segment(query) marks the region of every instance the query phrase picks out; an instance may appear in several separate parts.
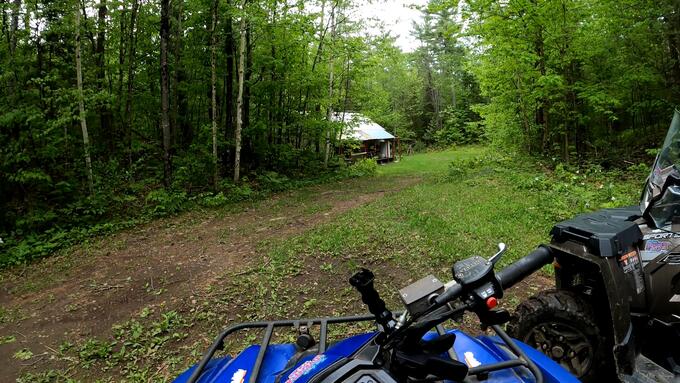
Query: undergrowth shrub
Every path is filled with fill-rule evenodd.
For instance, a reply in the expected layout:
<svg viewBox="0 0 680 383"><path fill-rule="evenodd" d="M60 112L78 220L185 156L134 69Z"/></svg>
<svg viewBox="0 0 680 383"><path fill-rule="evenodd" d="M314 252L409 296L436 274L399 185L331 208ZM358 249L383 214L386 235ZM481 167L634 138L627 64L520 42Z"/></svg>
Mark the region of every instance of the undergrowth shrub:
<svg viewBox="0 0 680 383"><path fill-rule="evenodd" d="M448 173L444 177L443 181L458 181L463 178L469 176L473 173L483 172L488 173L497 171L501 171L508 168L511 164L511 158L499 153L488 153L482 156L478 156L471 158L463 158L452 161L449 165Z"/></svg>
<svg viewBox="0 0 680 383"><path fill-rule="evenodd" d="M347 172L348 176L354 178L368 176L372 176L376 174L378 167L377 163L375 159L363 159L351 165L347 168Z"/></svg>
<svg viewBox="0 0 680 383"><path fill-rule="evenodd" d="M164 189L159 189L151 191L147 196L146 200L149 204L147 208L153 216L162 216L176 213L180 211L187 200L187 196L186 192L167 191Z"/></svg>
<svg viewBox="0 0 680 383"><path fill-rule="evenodd" d="M293 182L286 176L273 171L268 171L261 174L256 175L255 179L260 189L274 192L278 192L290 189L293 185Z"/></svg>
<svg viewBox="0 0 680 383"><path fill-rule="evenodd" d="M630 188L640 188L649 170L648 166L643 164L635 165L625 170L618 169L604 170L599 164L587 164L579 166L573 166L557 163L552 171L546 171L523 177L518 177L515 187L519 192L528 193L540 193L542 202L542 208L556 221L572 218L575 212L582 213L599 209L616 207L626 205L633 205L637 203L635 199L636 193Z"/></svg>

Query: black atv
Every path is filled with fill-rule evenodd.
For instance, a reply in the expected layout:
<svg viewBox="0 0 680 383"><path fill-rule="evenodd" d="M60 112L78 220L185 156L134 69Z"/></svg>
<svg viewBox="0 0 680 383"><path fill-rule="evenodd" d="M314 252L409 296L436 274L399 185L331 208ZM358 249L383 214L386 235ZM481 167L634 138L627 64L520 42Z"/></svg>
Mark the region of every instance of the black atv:
<svg viewBox="0 0 680 383"><path fill-rule="evenodd" d="M676 111L666 138L642 193L640 206L604 210L578 216L553 227L550 248L554 256L556 290L542 291L519 305L508 328L510 335L544 352L585 382L636 381L680 381L680 225L680 112Z"/></svg>

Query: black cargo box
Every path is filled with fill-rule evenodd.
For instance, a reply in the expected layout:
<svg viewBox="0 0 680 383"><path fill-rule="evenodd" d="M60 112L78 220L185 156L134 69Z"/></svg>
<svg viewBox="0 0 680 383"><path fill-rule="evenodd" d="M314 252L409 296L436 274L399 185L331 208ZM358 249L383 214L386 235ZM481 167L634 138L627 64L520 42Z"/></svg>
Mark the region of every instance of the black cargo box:
<svg viewBox="0 0 680 383"><path fill-rule="evenodd" d="M592 254L606 257L619 256L630 249L633 245L642 240L642 234L637 224L632 221L640 217L639 207L634 206L625 208L605 209L596 212L579 215L572 219L556 224L550 232L554 242L562 242L570 240L579 242L584 244Z"/></svg>

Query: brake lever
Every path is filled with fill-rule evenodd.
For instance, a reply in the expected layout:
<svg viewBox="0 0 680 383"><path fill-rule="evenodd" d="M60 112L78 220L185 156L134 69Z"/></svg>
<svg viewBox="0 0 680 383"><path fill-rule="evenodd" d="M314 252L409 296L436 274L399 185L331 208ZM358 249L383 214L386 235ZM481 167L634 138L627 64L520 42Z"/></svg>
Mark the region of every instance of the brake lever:
<svg viewBox="0 0 680 383"><path fill-rule="evenodd" d="M489 258L488 262L495 265L501 258L504 253L506 252L507 248L506 244L502 242L498 244L498 252L494 254L491 258Z"/></svg>

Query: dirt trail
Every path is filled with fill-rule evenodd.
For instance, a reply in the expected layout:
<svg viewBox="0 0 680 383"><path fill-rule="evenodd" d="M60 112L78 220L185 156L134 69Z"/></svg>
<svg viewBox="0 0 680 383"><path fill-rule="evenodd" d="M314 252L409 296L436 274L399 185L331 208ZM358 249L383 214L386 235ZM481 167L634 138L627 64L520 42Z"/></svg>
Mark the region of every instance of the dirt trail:
<svg viewBox="0 0 680 383"><path fill-rule="evenodd" d="M192 311L212 293L210 287L224 285L225 275L248 274L266 254L267 247L262 244L295 236L328 222L346 212L418 183L418 177L378 177L344 181L280 194L260 202L235 206L225 209L195 211L156 221L75 247L63 255L51 257L33 265L0 273L0 374L0 382L12 382L23 373L63 367L63 363L53 359L64 341L73 342L91 337L110 338L113 325L138 317L142 310L162 306L162 310ZM340 287L334 282L328 284L316 271L319 265L307 265L300 275L290 280L290 284L303 283L313 287L309 294L334 296ZM552 284L546 276L534 275L510 292L506 304L513 306L527 296ZM378 261L375 267L403 285L408 277L395 265ZM25 362L14 356L20 349L29 349L34 356ZM465 330L478 332L477 322L472 320L462 324ZM85 380L91 380L95 371L85 371ZM359 303L351 312L360 312L362 308ZM201 338L201 334L195 334L188 342ZM12 336L14 341L2 341ZM109 378L110 372L100 372ZM195 332L205 330L191 328Z"/></svg>
<svg viewBox="0 0 680 383"><path fill-rule="evenodd" d="M16 342L0 345L0 358L4 367L0 370L0 382L12 381L31 366L12 357L17 350L28 348L36 355L57 349L64 340L102 334L109 330L113 324L126 320L149 305L163 304L170 309L190 302L227 270L247 269L257 253L257 244L264 240L292 236L329 221L341 213L376 200L385 194L413 184L418 179L406 179L385 184L386 188L377 190L369 184L370 180L347 181L337 184L319 186L280 195L233 212L190 212L173 218L163 219L95 241L88 246L80 246L72 253L47 259L24 270L14 270L2 276L0 287L0 336L16 336ZM40 359L33 357L31 365Z"/></svg>

